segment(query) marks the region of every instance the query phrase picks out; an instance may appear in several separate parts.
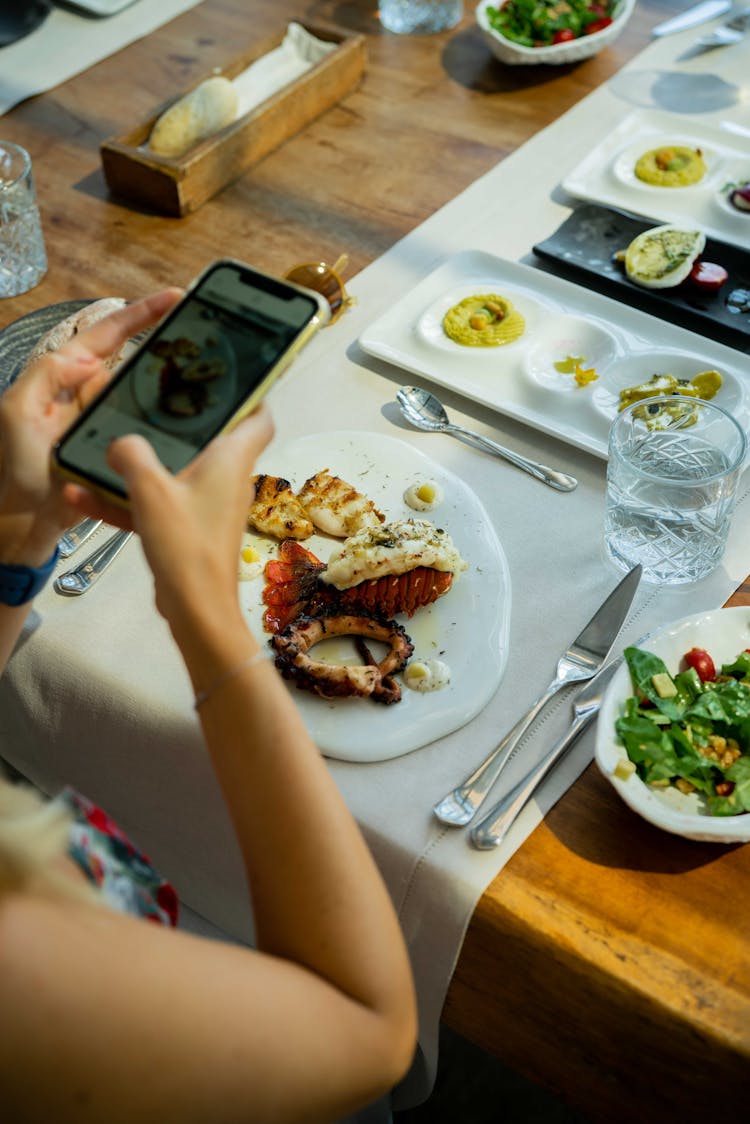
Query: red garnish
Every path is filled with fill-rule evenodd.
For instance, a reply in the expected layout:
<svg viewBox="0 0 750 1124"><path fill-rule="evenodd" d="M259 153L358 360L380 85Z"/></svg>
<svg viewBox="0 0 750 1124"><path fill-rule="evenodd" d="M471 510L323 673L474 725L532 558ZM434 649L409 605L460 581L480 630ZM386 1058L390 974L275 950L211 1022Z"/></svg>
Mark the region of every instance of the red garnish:
<svg viewBox="0 0 750 1124"><path fill-rule="evenodd" d="M689 277L691 283L706 292L717 292L728 279L728 271L720 265L698 259L694 264Z"/></svg>
<svg viewBox="0 0 750 1124"><path fill-rule="evenodd" d="M605 17L600 19L595 20L588 24L585 30L585 35L591 35L603 30L612 24L613 20L609 17Z"/></svg>

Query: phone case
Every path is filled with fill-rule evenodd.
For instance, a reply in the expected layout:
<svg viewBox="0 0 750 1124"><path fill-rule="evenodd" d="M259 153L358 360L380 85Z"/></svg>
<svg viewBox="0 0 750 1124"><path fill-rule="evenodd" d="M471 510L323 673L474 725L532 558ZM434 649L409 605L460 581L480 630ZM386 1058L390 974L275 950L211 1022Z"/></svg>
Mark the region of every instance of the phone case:
<svg viewBox="0 0 750 1124"><path fill-rule="evenodd" d="M232 259L221 259L208 267L188 286L183 300L151 331L132 356L126 362L131 370L139 356L148 349L154 335L169 324L176 312L190 303L191 296L213 272L225 266L253 272L284 288L295 290L314 300L318 310L302 328L296 338L280 355L248 397L242 401L216 434L230 431L256 407L316 332L330 317L329 305L320 294L296 284L270 275ZM128 506L127 498L100 480L91 477L60 461L59 457L66 440L78 427L79 419L59 441L53 452L55 469L65 478L95 490L121 506ZM108 385L80 417L88 417L110 389ZM138 400L138 372L133 377L131 391ZM163 414L159 421L159 428L169 433L169 428L162 425ZM198 421L205 427L205 416L201 414ZM148 421L148 411L144 408L144 416ZM138 401L139 408L143 408L143 403Z"/></svg>

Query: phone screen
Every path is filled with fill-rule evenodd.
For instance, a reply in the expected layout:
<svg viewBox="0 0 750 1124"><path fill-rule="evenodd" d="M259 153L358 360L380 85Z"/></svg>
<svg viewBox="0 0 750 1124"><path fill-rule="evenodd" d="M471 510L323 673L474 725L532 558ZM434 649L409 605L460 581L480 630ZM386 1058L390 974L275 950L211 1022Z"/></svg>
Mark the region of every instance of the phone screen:
<svg viewBox="0 0 750 1124"><path fill-rule="evenodd" d="M106 452L111 440L126 434L138 433L150 441L163 464L174 473L182 470L205 445L222 430L273 369L321 309L315 298L282 282L235 263L220 263L205 273L193 290L176 306L139 352L122 366L101 397L97 398L62 439L55 453L60 466L124 497L123 479L106 464Z"/></svg>

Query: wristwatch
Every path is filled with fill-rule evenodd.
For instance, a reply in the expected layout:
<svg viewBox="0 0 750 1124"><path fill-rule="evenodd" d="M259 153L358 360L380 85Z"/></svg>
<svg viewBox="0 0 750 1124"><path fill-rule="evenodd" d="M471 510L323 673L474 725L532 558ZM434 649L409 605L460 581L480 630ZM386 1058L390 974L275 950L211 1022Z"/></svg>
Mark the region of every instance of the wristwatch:
<svg viewBox="0 0 750 1124"><path fill-rule="evenodd" d="M16 607L28 603L43 589L51 575L59 558L59 551L57 546L50 559L41 566L36 568L22 565L0 563L0 604Z"/></svg>

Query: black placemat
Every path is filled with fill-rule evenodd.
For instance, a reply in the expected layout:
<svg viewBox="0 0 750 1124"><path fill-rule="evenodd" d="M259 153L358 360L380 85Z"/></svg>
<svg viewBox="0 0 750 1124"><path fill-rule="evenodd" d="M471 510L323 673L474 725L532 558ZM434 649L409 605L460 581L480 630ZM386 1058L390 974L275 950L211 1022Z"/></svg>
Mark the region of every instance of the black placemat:
<svg viewBox="0 0 750 1124"><path fill-rule="evenodd" d="M20 318L0 332L0 394L10 385L20 372L30 352L42 335L64 319L92 302L92 300L80 300L63 302L43 307Z"/></svg>
<svg viewBox="0 0 750 1124"><path fill-rule="evenodd" d="M704 294L688 283L669 289L645 289L631 282L626 276L623 265L612 259L616 250L625 249L635 236L661 223L596 205L587 204L577 208L549 238L532 248L541 260L534 263L539 268L578 283L641 310L745 352L750 352L750 253L727 243L708 239L701 259L722 265L729 272L729 279L717 294ZM734 311L727 303L732 294L746 293L745 311Z"/></svg>

